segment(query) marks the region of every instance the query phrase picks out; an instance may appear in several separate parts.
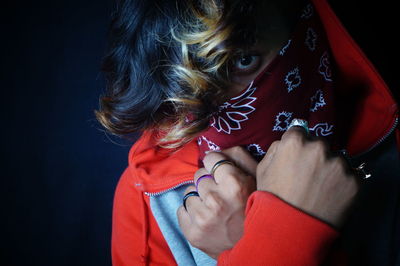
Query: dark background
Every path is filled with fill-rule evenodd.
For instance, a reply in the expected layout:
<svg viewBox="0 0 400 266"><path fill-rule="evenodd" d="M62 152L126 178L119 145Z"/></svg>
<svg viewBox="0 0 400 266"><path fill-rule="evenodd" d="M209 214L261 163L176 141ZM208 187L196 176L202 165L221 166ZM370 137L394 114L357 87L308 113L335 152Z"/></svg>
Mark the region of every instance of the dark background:
<svg viewBox="0 0 400 266"><path fill-rule="evenodd" d="M115 187L120 175L126 166L130 143L119 139L108 137L95 120L93 112L98 106L98 97L104 88L104 80L99 70L101 58L105 51L107 29L113 5L111 1L91 0L59 0L55 1L16 1L2 4L1 29L1 100L2 127L1 190L2 200L0 265L111 265L110 246L112 200ZM394 5L386 1L359 4L336 0L331 2L338 15L386 80L398 99L399 77L397 37L398 29Z"/></svg>

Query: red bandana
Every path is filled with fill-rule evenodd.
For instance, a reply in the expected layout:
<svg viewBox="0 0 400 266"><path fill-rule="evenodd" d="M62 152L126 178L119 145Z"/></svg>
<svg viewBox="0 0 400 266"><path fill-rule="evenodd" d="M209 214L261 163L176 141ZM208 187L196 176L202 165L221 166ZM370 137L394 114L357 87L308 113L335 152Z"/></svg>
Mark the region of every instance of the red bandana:
<svg viewBox="0 0 400 266"><path fill-rule="evenodd" d="M327 137L330 143L334 132L334 111L333 86L332 66L330 62L330 48L322 25L318 16L314 11L312 4L308 4L303 11L291 37L272 61L254 81L240 94L221 105L218 112L211 118L210 127L197 139L200 150L200 161L204 158L206 152L212 150L220 150L239 145L247 148L256 160L261 160L272 142L280 139L293 118L298 118L308 120L310 133L314 135Z"/></svg>

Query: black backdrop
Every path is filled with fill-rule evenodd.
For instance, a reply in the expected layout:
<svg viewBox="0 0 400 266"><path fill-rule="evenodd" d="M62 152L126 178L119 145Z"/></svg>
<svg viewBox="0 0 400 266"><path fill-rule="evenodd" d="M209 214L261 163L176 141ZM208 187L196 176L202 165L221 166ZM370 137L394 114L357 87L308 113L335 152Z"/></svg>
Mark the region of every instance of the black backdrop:
<svg viewBox="0 0 400 266"><path fill-rule="evenodd" d="M3 100L3 122L2 131L7 136L2 138L3 161L2 180L7 182L1 186L7 199L3 202L7 207L2 216L6 238L1 237L4 265L111 265L110 252L111 211L114 187L127 162L128 147L112 143L127 144L119 140L108 139L94 119L93 111L98 105L98 96L104 87L104 82L99 72L100 59L105 49L105 38L112 5L110 1L76 0L58 0L54 1L30 1L18 3L6 10L5 32L1 32L4 48L2 49L5 80L2 84Z"/></svg>
<svg viewBox="0 0 400 266"><path fill-rule="evenodd" d="M1 190L2 200L0 264L8 265L110 265L110 245L112 198L116 183L127 162L127 154L130 144L124 141L106 136L94 119L93 110L98 106L98 96L104 88L104 81L99 71L101 57L104 53L107 27L112 9L112 1L76 0L63 0L43 1L15 1L2 5L1 50L1 100L2 127ZM339 16L355 38L378 68L398 98L398 49L394 40L399 25L396 21L394 5L385 0L361 6L343 1L331 1Z"/></svg>

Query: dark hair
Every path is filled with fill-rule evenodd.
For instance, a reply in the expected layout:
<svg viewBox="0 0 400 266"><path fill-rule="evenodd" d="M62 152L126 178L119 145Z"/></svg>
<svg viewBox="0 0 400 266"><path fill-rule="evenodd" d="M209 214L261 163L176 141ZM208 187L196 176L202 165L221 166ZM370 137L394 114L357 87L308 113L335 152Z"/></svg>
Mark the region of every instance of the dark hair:
<svg viewBox="0 0 400 266"><path fill-rule="evenodd" d="M107 89L100 99L100 108L95 112L97 118L106 129L116 135L123 135L138 131L150 129L164 130L166 134L159 142L167 147L178 147L189 141L208 126L210 115L217 110L218 106L226 95L225 86L229 80L228 62L237 52L237 47L250 46L255 40L249 28L253 26L251 18L243 14L251 14L252 1L236 0L227 1L221 0L118 0L112 19L109 40L109 51L103 60L102 69L106 75Z"/></svg>

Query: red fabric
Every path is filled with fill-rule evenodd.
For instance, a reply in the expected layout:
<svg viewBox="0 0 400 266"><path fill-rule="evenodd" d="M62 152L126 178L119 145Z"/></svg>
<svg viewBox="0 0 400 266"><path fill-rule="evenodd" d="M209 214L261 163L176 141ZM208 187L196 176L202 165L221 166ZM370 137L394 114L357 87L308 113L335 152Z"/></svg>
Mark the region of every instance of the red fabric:
<svg viewBox="0 0 400 266"><path fill-rule="evenodd" d="M132 176L128 168L124 172L118 184L115 194L113 209L112 236L112 259L113 265L123 266L132 265L176 265L175 261L150 210L149 198L136 189L132 181Z"/></svg>
<svg viewBox="0 0 400 266"><path fill-rule="evenodd" d="M332 243L339 234L336 230L279 199L274 195L270 193L257 191L252 194L248 201L246 212L246 216L244 237L237 243L233 249L223 252L218 259L218 265L273 265L277 263L282 266L303 265L311 266L314 265L320 265L326 257Z"/></svg>
<svg viewBox="0 0 400 266"><path fill-rule="evenodd" d="M273 141L280 140L293 118L307 119L311 135L324 136L331 144L334 134L340 134L336 130L334 118L335 109L341 107L335 105L334 97L335 77L332 72L334 71L334 61L331 65L330 49L325 32L319 17L314 11L310 3L306 7L298 16L298 21L290 37L277 53L275 57L254 81L246 89L220 106L219 111L212 116L209 129L202 133L198 139L201 161L208 150L219 150L241 145L248 149L255 159L261 160Z"/></svg>
<svg viewBox="0 0 400 266"><path fill-rule="evenodd" d="M186 181L193 181L193 175L198 168L197 160L193 160L193 156L198 155L198 147L194 143L185 146L184 152L178 151L180 152L171 153L161 149L155 148L156 143L154 135L150 132L145 132L139 140L133 146L129 153L129 166L128 170L131 172L134 185L138 190L144 191L152 193L161 191Z"/></svg>
<svg viewBox="0 0 400 266"><path fill-rule="evenodd" d="M341 108L337 108L337 130L348 133L344 137L341 142L347 149L350 155L356 155L361 153L378 142L377 141L389 131L398 115L398 107L391 92L386 84L375 68L345 29L330 7L326 0L314 0L312 1L320 16L323 24L325 28L334 58L337 65L337 84L335 91L337 102L340 102Z"/></svg>
<svg viewBox="0 0 400 266"><path fill-rule="evenodd" d="M114 265L176 265L173 257L152 215L147 197L142 192L159 192L184 182L192 181L192 177L197 168L199 154L197 143L191 142L182 149L171 155L162 150L155 148L151 132L146 132L132 148L129 155L129 166L122 176L115 194L113 217L112 257ZM390 131L397 116L398 108L388 88L375 69L344 29L325 0L312 0L325 28L333 56L338 67L337 82L335 89L336 100L342 107L336 122L338 130L347 134L342 137L342 142L352 155L366 151ZM251 265L282 265L293 262L289 265L317 265L329 251L329 247L338 233L319 220L293 207L268 192L255 192L246 209L246 229L245 234L239 245L220 256L219 263L232 265L236 263L252 261ZM335 250L327 260L334 265L344 265L345 254ZM258 250L262 247L268 247L262 252L252 254L254 248ZM400 136L397 130L398 141Z"/></svg>
<svg viewBox="0 0 400 266"><path fill-rule="evenodd" d="M114 265L176 265L168 246L163 237L151 212L149 204L149 197L143 196L143 192L137 189L134 182L136 179L129 167L123 174L119 182L115 195L113 214L112 255ZM328 252L328 247L339 233L321 221L291 206L270 193L266 192L255 192L247 205L246 214L248 218L260 215L262 220L265 216L269 217L268 222L275 225L273 232L268 232L272 227L264 227L266 235L273 233L274 237L269 244L276 245L276 241L280 239L301 239L305 255L298 255L295 248L285 253L288 257L295 256L297 262L312 265L320 263L325 256L321 255L314 256L305 254L323 254ZM154 158L168 161L170 166L180 162L182 155L191 156L193 161L198 153L193 154L189 153L193 147L197 147L196 143L192 142L179 151L174 159L166 158L159 154L151 155L148 159ZM258 232L262 232L259 223L252 224L258 219L246 219L246 233L252 234L240 243L264 240L258 238ZM234 263L242 250L242 255L246 253L246 243L243 248L235 249L235 253L231 257L228 251L221 257L219 263L225 264ZM146 135L133 146L138 155L142 155L142 151L146 153L146 146L148 139ZM262 253L265 255L256 257L263 262L277 263L276 257L271 253ZM192 180L193 173L197 170L197 166L188 164L183 166ZM289 241L286 241L280 245L287 245ZM318 245L323 245L319 250ZM136 153L131 154L134 158ZM292 221L289 225L288 220Z"/></svg>

